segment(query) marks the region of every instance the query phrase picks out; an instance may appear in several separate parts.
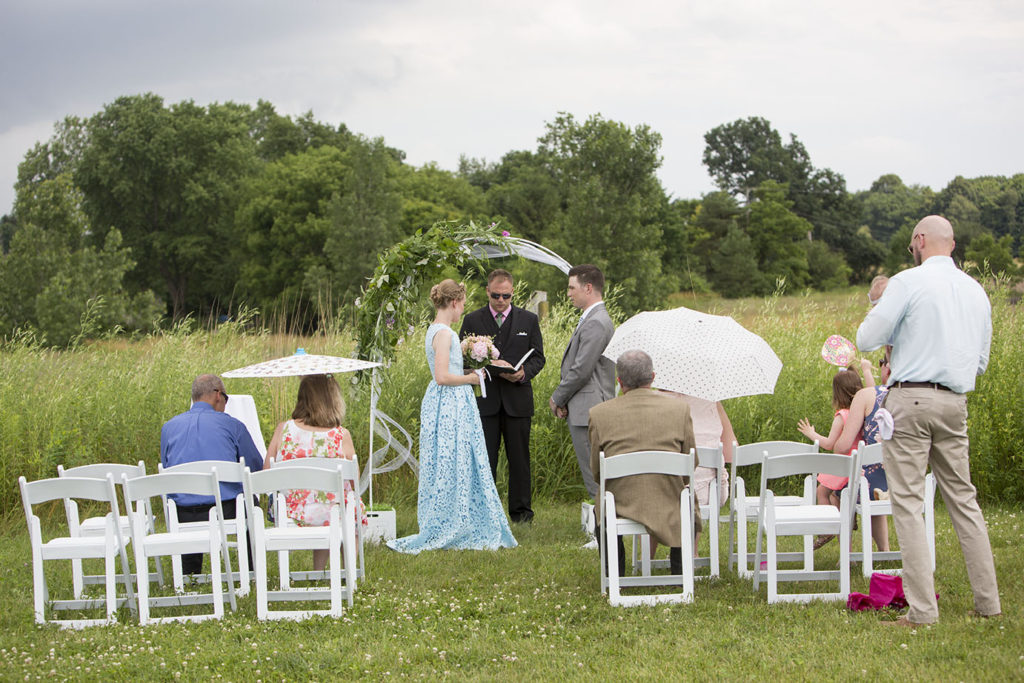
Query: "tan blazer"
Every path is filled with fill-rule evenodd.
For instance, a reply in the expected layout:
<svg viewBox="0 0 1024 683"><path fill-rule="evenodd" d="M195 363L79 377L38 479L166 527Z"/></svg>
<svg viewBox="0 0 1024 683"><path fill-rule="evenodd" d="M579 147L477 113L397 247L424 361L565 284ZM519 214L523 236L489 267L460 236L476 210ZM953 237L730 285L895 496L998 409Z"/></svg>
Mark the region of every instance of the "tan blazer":
<svg viewBox="0 0 1024 683"><path fill-rule="evenodd" d="M641 450L659 450L686 453L696 446L689 407L686 403L646 388L638 388L590 409L589 434L591 449L591 468L599 482L599 457L601 451L610 456ZM659 543L672 547L680 546L681 532L679 509L680 494L686 483L684 478L665 475L637 475L608 481L606 489L615 495L617 515L642 523ZM699 515L695 520L698 532L701 528Z"/></svg>

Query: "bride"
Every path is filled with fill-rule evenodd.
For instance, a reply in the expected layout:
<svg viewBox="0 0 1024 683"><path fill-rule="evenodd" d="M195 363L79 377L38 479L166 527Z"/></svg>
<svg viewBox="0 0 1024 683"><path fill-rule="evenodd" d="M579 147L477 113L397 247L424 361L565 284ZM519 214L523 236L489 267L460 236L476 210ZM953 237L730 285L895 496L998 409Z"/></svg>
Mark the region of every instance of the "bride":
<svg viewBox="0 0 1024 683"><path fill-rule="evenodd" d="M431 288L430 298L437 314L426 335L425 350L433 377L422 400L420 419L420 465L417 515L420 533L388 542L388 547L401 552L415 554L423 550L440 549L494 549L516 545L494 484L480 418L471 385L480 384L477 373L464 374L460 342L452 326L462 317L465 304L465 286L447 279Z"/></svg>

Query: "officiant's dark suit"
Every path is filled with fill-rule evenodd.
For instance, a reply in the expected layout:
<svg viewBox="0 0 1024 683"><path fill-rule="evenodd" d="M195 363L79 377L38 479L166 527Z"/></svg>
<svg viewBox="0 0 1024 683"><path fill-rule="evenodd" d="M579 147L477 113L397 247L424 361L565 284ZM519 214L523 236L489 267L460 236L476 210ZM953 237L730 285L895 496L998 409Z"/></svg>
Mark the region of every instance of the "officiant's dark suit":
<svg viewBox="0 0 1024 683"><path fill-rule="evenodd" d="M489 304L466 315L459 336L480 335L492 336L502 359L515 366L532 348L533 352L523 364L519 373L504 376L492 371L490 380L485 379L487 397L477 397L492 473L496 481L500 442L503 438L509 469L508 512L512 522L528 522L533 518L529 442L534 405L531 381L545 365L541 333L537 315L510 304L513 285L511 273L500 269L490 273L488 285ZM495 313L501 313L500 327Z"/></svg>

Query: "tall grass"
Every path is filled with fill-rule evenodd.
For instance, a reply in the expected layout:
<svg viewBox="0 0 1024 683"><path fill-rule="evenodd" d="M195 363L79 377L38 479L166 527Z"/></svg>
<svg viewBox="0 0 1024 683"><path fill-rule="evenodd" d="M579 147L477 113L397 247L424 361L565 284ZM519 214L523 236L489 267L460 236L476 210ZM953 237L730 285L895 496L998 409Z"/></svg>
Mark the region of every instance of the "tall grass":
<svg viewBox="0 0 1024 683"><path fill-rule="evenodd" d="M137 341L105 340L62 351L41 348L25 338L6 343L0 356L0 515L20 507L16 477L24 474L29 480L53 476L58 463L69 466L100 461L133 462L142 459L152 471L159 459L159 436L162 423L188 407L190 383L198 373L223 371L294 352L300 345L312 353L351 355L355 344L343 328L312 336L256 330L245 320L207 329L189 322ZM728 400L725 405L741 442L770 439L801 439L795 424L805 415L822 430L830 422L831 368L817 355L826 336L837 333L852 338L867 309L862 290L848 292L727 301L705 298L672 302L734 317L767 340L785 364L773 395ZM1005 287L997 286L992 290L994 333L990 366L969 399L972 474L983 498L1024 501L1024 460L1018 452L1024 436L1020 402L1024 394L1024 347L1020 306L1009 301ZM552 417L546 403L558 382L561 356L575 325L576 313L564 305L556 305L542 324L547 364L534 383L536 409L531 441L535 497L577 501L585 496L565 422ZM385 370L380 407L408 429L416 444L420 399L430 378L424 357L424 325L404 341L393 364ZM297 378L227 379L228 392L254 395L266 440L292 409L298 384ZM355 386L343 380L348 396L347 423L364 467L368 443L368 396L366 383ZM415 499L417 480L407 467L375 478L375 500L408 503ZM497 484L504 491L504 473Z"/></svg>

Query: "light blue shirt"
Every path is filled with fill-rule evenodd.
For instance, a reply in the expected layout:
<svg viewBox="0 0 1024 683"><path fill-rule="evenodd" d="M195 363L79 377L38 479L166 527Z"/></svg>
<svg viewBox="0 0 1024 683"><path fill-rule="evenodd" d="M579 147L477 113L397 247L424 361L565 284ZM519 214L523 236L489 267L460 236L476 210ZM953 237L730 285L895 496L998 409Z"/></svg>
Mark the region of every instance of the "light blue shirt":
<svg viewBox="0 0 1024 683"><path fill-rule="evenodd" d="M902 381L939 383L958 393L965 393L974 389L976 376L984 372L988 364L992 332L990 303L981 285L967 274L957 268L950 257L937 255L929 258L920 266L899 273L891 278L879 303L869 312L857 331L857 347L868 352L887 344L893 344L889 385Z"/></svg>

